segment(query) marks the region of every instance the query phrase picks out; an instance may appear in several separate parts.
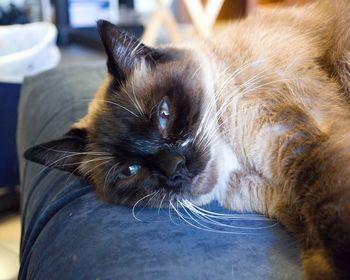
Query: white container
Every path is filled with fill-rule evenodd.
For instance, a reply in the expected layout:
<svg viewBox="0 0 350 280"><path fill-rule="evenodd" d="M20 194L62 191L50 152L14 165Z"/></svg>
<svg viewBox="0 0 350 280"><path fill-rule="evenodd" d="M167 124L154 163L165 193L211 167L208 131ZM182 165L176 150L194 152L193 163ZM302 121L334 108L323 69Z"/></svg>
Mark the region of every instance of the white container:
<svg viewBox="0 0 350 280"><path fill-rule="evenodd" d="M16 150L16 138L17 108L20 95L20 90L23 79L26 76L34 75L54 67L58 65L60 58L60 54L56 45L57 31L55 25L48 23L33 23L29 24L21 25L0 26L0 132L2 137L0 137L0 186L15 186L19 184L17 153Z"/></svg>
<svg viewBox="0 0 350 280"><path fill-rule="evenodd" d="M21 25L0 26L0 82L11 83L22 83L24 76L34 75L46 70L50 69L58 65L60 58L60 53L56 45L57 31L56 27L53 24L45 22L39 22L37 23L33 23Z"/></svg>

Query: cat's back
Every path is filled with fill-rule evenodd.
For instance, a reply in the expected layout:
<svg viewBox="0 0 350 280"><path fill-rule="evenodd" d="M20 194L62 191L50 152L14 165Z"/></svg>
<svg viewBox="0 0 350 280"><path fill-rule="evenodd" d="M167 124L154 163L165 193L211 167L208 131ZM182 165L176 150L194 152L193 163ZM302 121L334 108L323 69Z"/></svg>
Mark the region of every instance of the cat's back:
<svg viewBox="0 0 350 280"><path fill-rule="evenodd" d="M259 9L256 13L241 21L230 25L213 39L217 56L235 67L250 64L259 63L272 66L272 69L286 77L293 77L297 70L299 75L303 75L303 69L309 69L318 66L337 78L350 96L350 1L344 0L325 0L302 6Z"/></svg>
<svg viewBox="0 0 350 280"><path fill-rule="evenodd" d="M274 106L274 110L282 111L286 108L298 107L311 118L324 133L329 133L334 120L348 118L350 106L345 101L343 92L347 90L350 102L350 63L346 63L348 55L350 60L350 48L347 41L342 39L350 36L350 2L342 0L330 1L326 0L303 6L260 10L255 14L239 22L234 23L211 39L216 63L219 68L216 72L217 102L219 107L229 108L223 115L223 119L229 119L233 122L225 122L221 129L228 135L226 141L230 143L237 142L237 135L244 135L249 124L254 123L253 119L263 114L269 106ZM232 123L240 124L233 128ZM340 6L334 7L336 1ZM343 11L349 10L348 15ZM345 32L345 26L349 27Z"/></svg>

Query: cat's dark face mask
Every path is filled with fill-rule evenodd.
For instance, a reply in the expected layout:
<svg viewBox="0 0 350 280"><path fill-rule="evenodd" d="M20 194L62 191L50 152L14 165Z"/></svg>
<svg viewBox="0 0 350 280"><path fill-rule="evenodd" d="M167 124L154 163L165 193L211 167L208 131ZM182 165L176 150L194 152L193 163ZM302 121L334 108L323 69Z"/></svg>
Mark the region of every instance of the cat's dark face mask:
<svg viewBox="0 0 350 280"><path fill-rule="evenodd" d="M149 48L117 27L105 21L98 21L98 27L108 58L107 65L110 76L95 98L95 108L87 113L85 125L76 125L61 139L42 144L30 149L25 153L25 157L36 162L68 171L88 178L95 187L100 197L110 202L132 205L145 203L151 206L166 206L177 199L192 199L211 192L216 182L217 175L216 162L212 157L212 147L210 141L202 135L203 126L208 125L210 116L210 105L206 97L203 79L200 74L200 65L193 58L190 52L172 48Z"/></svg>

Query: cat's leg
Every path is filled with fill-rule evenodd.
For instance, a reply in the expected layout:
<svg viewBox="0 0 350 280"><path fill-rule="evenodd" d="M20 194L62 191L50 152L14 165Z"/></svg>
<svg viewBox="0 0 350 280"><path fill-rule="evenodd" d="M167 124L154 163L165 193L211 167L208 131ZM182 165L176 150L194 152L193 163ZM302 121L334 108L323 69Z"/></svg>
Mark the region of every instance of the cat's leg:
<svg viewBox="0 0 350 280"><path fill-rule="evenodd" d="M269 216L269 208L274 209L274 204L276 200L274 199L275 193L272 187L267 180L260 175L255 173L249 173L241 171L233 171L228 181L228 186L226 190L219 199L223 206L232 210L242 212L255 212L264 214Z"/></svg>
<svg viewBox="0 0 350 280"><path fill-rule="evenodd" d="M269 205L268 198L272 198L272 206L267 208L268 214L277 218L297 237L302 254L303 266L306 279L350 279L350 137L350 133L346 131L346 122L340 124L338 120L327 133L322 132L312 117L303 109L295 105L282 105L268 104L261 110L257 111L257 117L253 123L244 125L246 136L241 134L241 139L247 139L241 143L247 158L247 165L249 169L253 169L269 182L274 185L266 186L262 192L261 199L265 200L264 204ZM247 121L252 121L252 115Z"/></svg>

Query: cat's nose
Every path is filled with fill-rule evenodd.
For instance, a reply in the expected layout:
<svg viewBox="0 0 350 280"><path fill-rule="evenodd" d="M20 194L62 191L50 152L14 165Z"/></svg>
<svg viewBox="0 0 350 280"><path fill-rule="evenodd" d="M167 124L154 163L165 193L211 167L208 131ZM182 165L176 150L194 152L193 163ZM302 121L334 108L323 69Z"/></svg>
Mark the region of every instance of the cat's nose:
<svg viewBox="0 0 350 280"><path fill-rule="evenodd" d="M157 156L155 160L160 171L165 174L168 178L172 178L183 166L184 168L185 161L185 157L175 152L166 151L162 151L157 154Z"/></svg>

